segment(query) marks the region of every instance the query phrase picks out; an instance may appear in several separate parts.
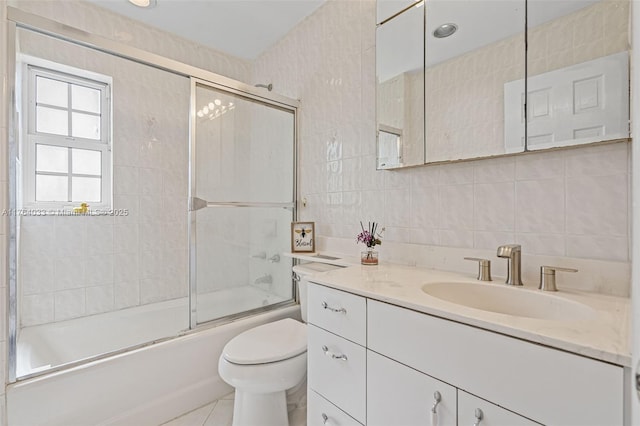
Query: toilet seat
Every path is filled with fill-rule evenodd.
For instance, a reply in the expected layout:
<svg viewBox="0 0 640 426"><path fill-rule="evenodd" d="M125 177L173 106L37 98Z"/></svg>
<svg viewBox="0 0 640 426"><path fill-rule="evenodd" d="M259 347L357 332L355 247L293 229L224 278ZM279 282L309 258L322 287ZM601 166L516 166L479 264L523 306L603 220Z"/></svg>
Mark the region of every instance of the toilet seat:
<svg viewBox="0 0 640 426"><path fill-rule="evenodd" d="M233 364L248 365L266 364L284 360L295 357L306 352L307 348L307 333L305 324L290 318L285 319L262 325L246 331L233 338L225 347L223 351L223 356L225 360Z"/></svg>

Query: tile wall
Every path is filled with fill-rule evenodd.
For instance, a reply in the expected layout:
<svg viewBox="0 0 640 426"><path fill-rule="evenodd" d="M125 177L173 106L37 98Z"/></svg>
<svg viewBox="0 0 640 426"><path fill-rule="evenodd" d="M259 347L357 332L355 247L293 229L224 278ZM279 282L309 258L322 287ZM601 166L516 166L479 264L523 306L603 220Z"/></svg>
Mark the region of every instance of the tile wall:
<svg viewBox="0 0 640 426"><path fill-rule="evenodd" d="M564 257L573 257L629 263L629 200L630 149L627 143L590 147L579 147L565 150L393 171L375 171L375 1L329 1L256 61L254 78L271 81L280 93L302 100L299 140L299 196L307 199L307 207L300 210L302 220L316 220L319 235L353 240L359 228L359 221L375 220L386 226L385 241L426 245L484 249L494 249L500 244L518 242L526 253Z"/></svg>

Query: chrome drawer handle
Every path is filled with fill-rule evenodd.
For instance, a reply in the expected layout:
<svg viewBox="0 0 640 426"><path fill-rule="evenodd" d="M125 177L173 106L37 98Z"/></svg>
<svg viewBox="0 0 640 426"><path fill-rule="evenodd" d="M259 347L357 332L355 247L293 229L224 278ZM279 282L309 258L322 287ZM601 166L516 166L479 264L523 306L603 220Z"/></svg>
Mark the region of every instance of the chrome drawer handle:
<svg viewBox="0 0 640 426"><path fill-rule="evenodd" d="M441 396L440 392L436 391L434 393L434 401L433 405L431 409L431 426L437 426L438 422L438 418L436 409L438 405L441 401Z"/></svg>
<svg viewBox="0 0 640 426"><path fill-rule="evenodd" d="M480 408L476 408L475 411L475 421L473 425L474 426L479 426L484 416L482 411Z"/></svg>
<svg viewBox="0 0 640 426"><path fill-rule="evenodd" d="M332 352L330 352L327 346L322 346L322 349L325 354L325 355L329 356L333 359L345 361L347 361L347 356L343 354L339 355L336 354Z"/></svg>
<svg viewBox="0 0 640 426"><path fill-rule="evenodd" d="M321 306L325 309L327 309L333 312L346 314L347 312L345 308L335 308L328 306L327 302L323 301L321 304Z"/></svg>

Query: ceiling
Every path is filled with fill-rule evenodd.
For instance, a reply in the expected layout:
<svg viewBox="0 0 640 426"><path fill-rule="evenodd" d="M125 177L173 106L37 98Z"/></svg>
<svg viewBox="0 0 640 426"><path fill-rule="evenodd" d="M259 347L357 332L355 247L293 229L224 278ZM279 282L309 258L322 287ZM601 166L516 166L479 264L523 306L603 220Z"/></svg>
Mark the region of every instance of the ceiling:
<svg viewBox="0 0 640 426"><path fill-rule="evenodd" d="M133 5L126 0L88 0L92 3L133 19L229 54L246 59L254 59L274 44L307 16L313 13L326 0L157 0L155 7L144 9Z"/></svg>

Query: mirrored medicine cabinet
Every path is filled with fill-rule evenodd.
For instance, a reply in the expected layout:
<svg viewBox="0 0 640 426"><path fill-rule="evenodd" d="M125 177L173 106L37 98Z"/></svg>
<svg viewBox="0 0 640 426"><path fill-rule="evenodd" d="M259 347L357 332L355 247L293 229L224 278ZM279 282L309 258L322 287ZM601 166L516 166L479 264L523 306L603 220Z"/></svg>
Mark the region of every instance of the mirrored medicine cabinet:
<svg viewBox="0 0 640 426"><path fill-rule="evenodd" d="M479 158L629 138L629 0L429 0L377 0L376 75L377 169L393 169L426 164Z"/></svg>

